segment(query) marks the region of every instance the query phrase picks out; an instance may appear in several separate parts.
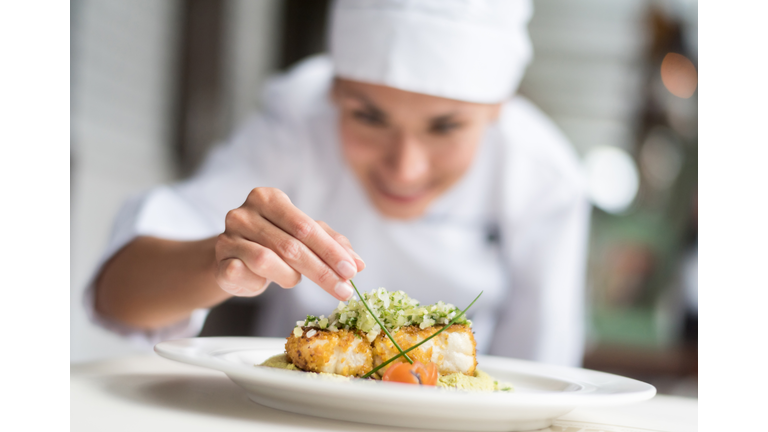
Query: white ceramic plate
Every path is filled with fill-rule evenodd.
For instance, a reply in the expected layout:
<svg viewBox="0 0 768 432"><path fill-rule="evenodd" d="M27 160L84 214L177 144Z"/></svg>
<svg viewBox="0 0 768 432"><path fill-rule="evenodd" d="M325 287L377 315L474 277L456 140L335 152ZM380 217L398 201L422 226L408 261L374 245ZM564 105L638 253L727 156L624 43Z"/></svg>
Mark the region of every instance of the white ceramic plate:
<svg viewBox="0 0 768 432"><path fill-rule="evenodd" d="M476 393L369 380L338 381L324 378L318 375L255 366L270 357L284 352L285 339L228 337L224 338L194 338L164 342L155 346L155 351L165 358L221 371L246 390L250 399L265 406L291 412L327 418L382 425L454 430L493 431L521 431L549 427L554 419L578 407L611 406L647 400L655 396L656 388L646 383L614 375L583 369L562 367L492 356L478 356L478 367L498 380L513 384L515 392Z"/></svg>

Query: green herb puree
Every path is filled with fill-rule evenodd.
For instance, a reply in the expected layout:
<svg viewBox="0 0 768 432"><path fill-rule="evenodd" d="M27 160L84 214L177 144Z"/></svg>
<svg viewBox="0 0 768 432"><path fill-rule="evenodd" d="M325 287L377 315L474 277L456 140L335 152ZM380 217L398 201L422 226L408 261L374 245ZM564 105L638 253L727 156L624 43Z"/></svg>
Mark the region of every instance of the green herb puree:
<svg viewBox="0 0 768 432"><path fill-rule="evenodd" d="M345 376L336 374L308 372L303 371L290 362L287 354L279 354L268 359L261 364L256 366L270 367L287 370L291 370L305 373L309 376L328 380L328 379L336 381L348 381L352 378Z"/></svg>
<svg viewBox="0 0 768 432"><path fill-rule="evenodd" d="M274 368L290 370L295 370L300 371L300 369L290 362L288 356L285 354L280 354L269 358L260 365L259 366L271 367Z"/></svg>
<svg viewBox="0 0 768 432"><path fill-rule="evenodd" d="M468 376L461 373L455 373L439 377L437 385L439 387L461 390L472 391L505 391L509 392L513 390L512 386L508 384L499 382L495 380L488 374L476 368L474 376Z"/></svg>

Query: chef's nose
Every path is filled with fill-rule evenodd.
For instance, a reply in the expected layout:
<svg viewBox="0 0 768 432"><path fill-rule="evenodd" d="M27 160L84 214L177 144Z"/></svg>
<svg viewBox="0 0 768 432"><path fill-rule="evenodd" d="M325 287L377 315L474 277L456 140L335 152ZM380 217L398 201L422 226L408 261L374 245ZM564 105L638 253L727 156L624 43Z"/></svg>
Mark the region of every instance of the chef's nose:
<svg viewBox="0 0 768 432"><path fill-rule="evenodd" d="M398 133L395 139L392 152L390 155L390 165L393 177L393 180L403 183L408 183L417 181L424 177L429 169L429 159L427 151L421 143L412 135L405 133Z"/></svg>

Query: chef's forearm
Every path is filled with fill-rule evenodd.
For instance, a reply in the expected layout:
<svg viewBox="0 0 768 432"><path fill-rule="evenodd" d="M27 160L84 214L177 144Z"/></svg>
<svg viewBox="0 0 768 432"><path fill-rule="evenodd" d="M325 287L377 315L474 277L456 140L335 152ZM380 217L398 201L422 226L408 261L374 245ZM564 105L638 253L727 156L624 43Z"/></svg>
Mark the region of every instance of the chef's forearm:
<svg viewBox="0 0 768 432"><path fill-rule="evenodd" d="M106 264L97 280L95 306L98 314L133 327L143 329L157 329L180 321L188 317L194 309L212 307L231 296L219 288L215 280L216 262L214 249L216 237L199 241L187 242L173 241L150 237L139 237L127 245Z"/></svg>

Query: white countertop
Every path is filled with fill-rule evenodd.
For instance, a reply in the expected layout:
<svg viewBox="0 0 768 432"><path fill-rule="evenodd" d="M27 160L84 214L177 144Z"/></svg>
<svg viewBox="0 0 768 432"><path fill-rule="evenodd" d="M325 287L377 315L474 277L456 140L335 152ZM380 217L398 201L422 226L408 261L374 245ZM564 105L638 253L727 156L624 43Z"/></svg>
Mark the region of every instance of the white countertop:
<svg viewBox="0 0 768 432"><path fill-rule="evenodd" d="M238 431L408 431L412 429L377 426L311 417L276 410L259 405L249 400L245 391L220 372L170 361L155 355L142 355L89 363L71 365L70 372L71 431L137 431L210 431L215 430ZM651 400L626 406L597 409L578 409L560 418L545 432L697 432L698 401L694 399L658 395Z"/></svg>

